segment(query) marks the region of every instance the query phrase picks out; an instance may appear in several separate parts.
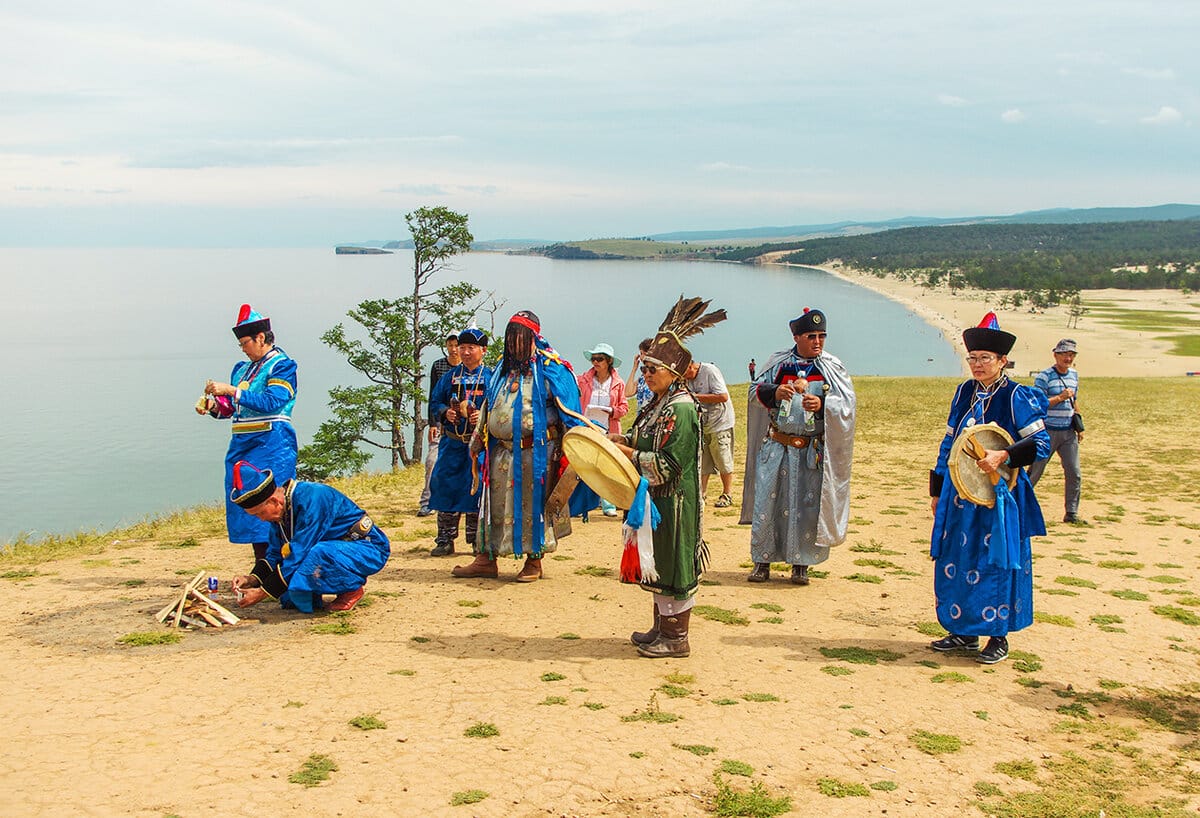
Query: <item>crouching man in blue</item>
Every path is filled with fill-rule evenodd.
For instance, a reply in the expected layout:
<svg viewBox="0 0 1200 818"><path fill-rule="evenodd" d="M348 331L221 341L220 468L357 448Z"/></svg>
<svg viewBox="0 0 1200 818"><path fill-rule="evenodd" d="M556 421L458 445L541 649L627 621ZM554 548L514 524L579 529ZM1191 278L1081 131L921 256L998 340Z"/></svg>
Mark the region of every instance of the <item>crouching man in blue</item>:
<svg viewBox="0 0 1200 818"><path fill-rule="evenodd" d="M234 484L230 499L252 516L270 524L270 537L266 557L257 561L251 573L233 578L233 587L241 607L253 606L267 597L279 600L284 607L294 607L308 614L323 606L334 611L350 611L363 596L366 578L384 568L390 554L390 541L363 510L339 491L322 484L292 480L277 486L270 471L261 471L243 460L234 467ZM337 595L327 607L322 604L322 594Z"/></svg>
<svg viewBox="0 0 1200 818"><path fill-rule="evenodd" d="M978 327L963 332L972 379L960 384L953 399L935 470L930 471L930 491L934 522L931 538L937 619L950 634L929 646L937 652L977 651L976 661L990 665L1008 657L1008 633L1028 627L1033 622L1033 595L1031 537L1046 534L1043 516L1024 467L1049 456L1049 437L1044 427L1047 400L1039 390L1014 383L1005 375L1008 355L1017 337L1001 330L991 312ZM990 422L1002 427L1015 442L1004 449L986 450L977 462L980 470L992 476L1002 464L1015 469L1017 480L1010 493L1001 479L993 506L978 505L960 495L949 475L949 458L955 441L968 427ZM990 637L979 651L979 636Z"/></svg>

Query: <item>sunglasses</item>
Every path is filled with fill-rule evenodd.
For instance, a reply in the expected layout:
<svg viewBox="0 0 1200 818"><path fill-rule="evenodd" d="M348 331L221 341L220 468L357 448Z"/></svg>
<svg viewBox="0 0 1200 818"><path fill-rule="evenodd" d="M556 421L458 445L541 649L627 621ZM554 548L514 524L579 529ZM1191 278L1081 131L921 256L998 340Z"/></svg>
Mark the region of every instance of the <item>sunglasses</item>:
<svg viewBox="0 0 1200 818"><path fill-rule="evenodd" d="M644 364L640 366L640 370L643 375L654 375L659 369L658 365L650 364Z"/></svg>
<svg viewBox="0 0 1200 818"><path fill-rule="evenodd" d="M594 363L607 361L607 356L593 356L590 360Z"/></svg>

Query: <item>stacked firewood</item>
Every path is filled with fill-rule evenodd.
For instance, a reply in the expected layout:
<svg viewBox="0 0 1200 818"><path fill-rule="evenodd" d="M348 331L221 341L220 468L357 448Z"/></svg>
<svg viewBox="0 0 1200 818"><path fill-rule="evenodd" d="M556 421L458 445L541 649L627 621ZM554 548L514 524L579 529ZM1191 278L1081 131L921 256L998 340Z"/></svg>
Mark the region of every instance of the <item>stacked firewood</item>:
<svg viewBox="0 0 1200 818"><path fill-rule="evenodd" d="M155 615L158 622L179 628L206 628L210 627L219 628L238 624L241 620L230 611L205 594L200 587L205 575L202 570L193 580L187 583L179 597L175 598Z"/></svg>

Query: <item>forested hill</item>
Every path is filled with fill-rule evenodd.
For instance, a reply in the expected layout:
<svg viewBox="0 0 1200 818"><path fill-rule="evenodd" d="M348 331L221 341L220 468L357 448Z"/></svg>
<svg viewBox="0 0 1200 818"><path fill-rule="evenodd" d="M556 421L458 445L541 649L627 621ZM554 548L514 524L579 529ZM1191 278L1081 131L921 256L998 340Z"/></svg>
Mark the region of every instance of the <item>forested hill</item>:
<svg viewBox="0 0 1200 818"><path fill-rule="evenodd" d="M851 237L826 238L742 248L717 255L720 260L753 261L767 253L793 250L777 260L791 263L817 265L836 259L851 267L883 274L902 274L935 283L950 277L962 285L988 289L1188 288L1200 290L1200 217L1178 221L1150 221L1071 224L985 224L908 228Z"/></svg>

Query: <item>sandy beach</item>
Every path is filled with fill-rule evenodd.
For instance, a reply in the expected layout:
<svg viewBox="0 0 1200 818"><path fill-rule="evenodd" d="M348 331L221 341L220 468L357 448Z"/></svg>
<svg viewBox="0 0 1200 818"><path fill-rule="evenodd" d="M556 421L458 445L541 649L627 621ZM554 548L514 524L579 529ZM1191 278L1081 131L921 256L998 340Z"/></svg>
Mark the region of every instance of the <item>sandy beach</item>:
<svg viewBox="0 0 1200 818"><path fill-rule="evenodd" d="M747 584L748 530L736 524L737 509L705 509L706 535L713 559L697 601L711 610L693 617L690 659L639 659L627 636L650 622L650 595L617 582L619 523L601 516L581 525L546 562L546 579L527 585L511 582L517 565L505 563L500 580L453 580L448 569L467 558L430 558L434 523L415 517L418 471L341 483L393 537L393 559L368 585L367 604L347 616L297 614L264 602L233 630L187 632L179 643L133 647L119 641L131 633L162 633L153 616L199 569L222 578L218 600L231 605L227 579L248 567L247 548L226 543L218 514L161 526L138 537L106 539L50 562L25 553L0 557L0 716L7 728L0 756L0 814L18 816L360 816L703 816L717 809L718 785L790 800L795 814L834 816L1089 815L1194 815L1200 804L1196 633L1200 466L1185 443L1196 431L1194 380L1140 380L1146 411L1137 450L1121 445L1128 426L1121 381L1097 378L1084 457L1084 528L1061 524L1062 476L1055 463L1039 488L1050 533L1034 543L1037 623L1012 637L1013 657L994 668L927 650L936 635L928 553L927 470L935 455L953 379L861 379L860 402L850 534L805 588L777 576L766 587ZM338 769L312 788L290 781L313 755L329 757ZM366 731L349 723L364 715L387 726ZM1036 800L1079 810L1033 810Z"/></svg>
<svg viewBox="0 0 1200 818"><path fill-rule="evenodd" d="M1059 338L1070 337L1078 341L1079 353L1075 365L1082 377L1173 377L1200 370L1200 358L1168 354L1172 346L1162 330L1136 330L1121 325L1103 316L1120 311L1176 312L1188 320L1200 320L1200 296L1187 296L1176 290L1087 290L1082 293L1084 306L1092 311L1079 319L1078 327L1067 328L1067 307L1059 306L1037 311L997 307L998 302L1008 291L931 289L893 277L880 277L836 263L818 268L903 304L938 330L959 349L962 329L976 325L987 311L995 311L1002 327L1019 337L1010 357L1019 377L1054 364L1051 351Z"/></svg>

